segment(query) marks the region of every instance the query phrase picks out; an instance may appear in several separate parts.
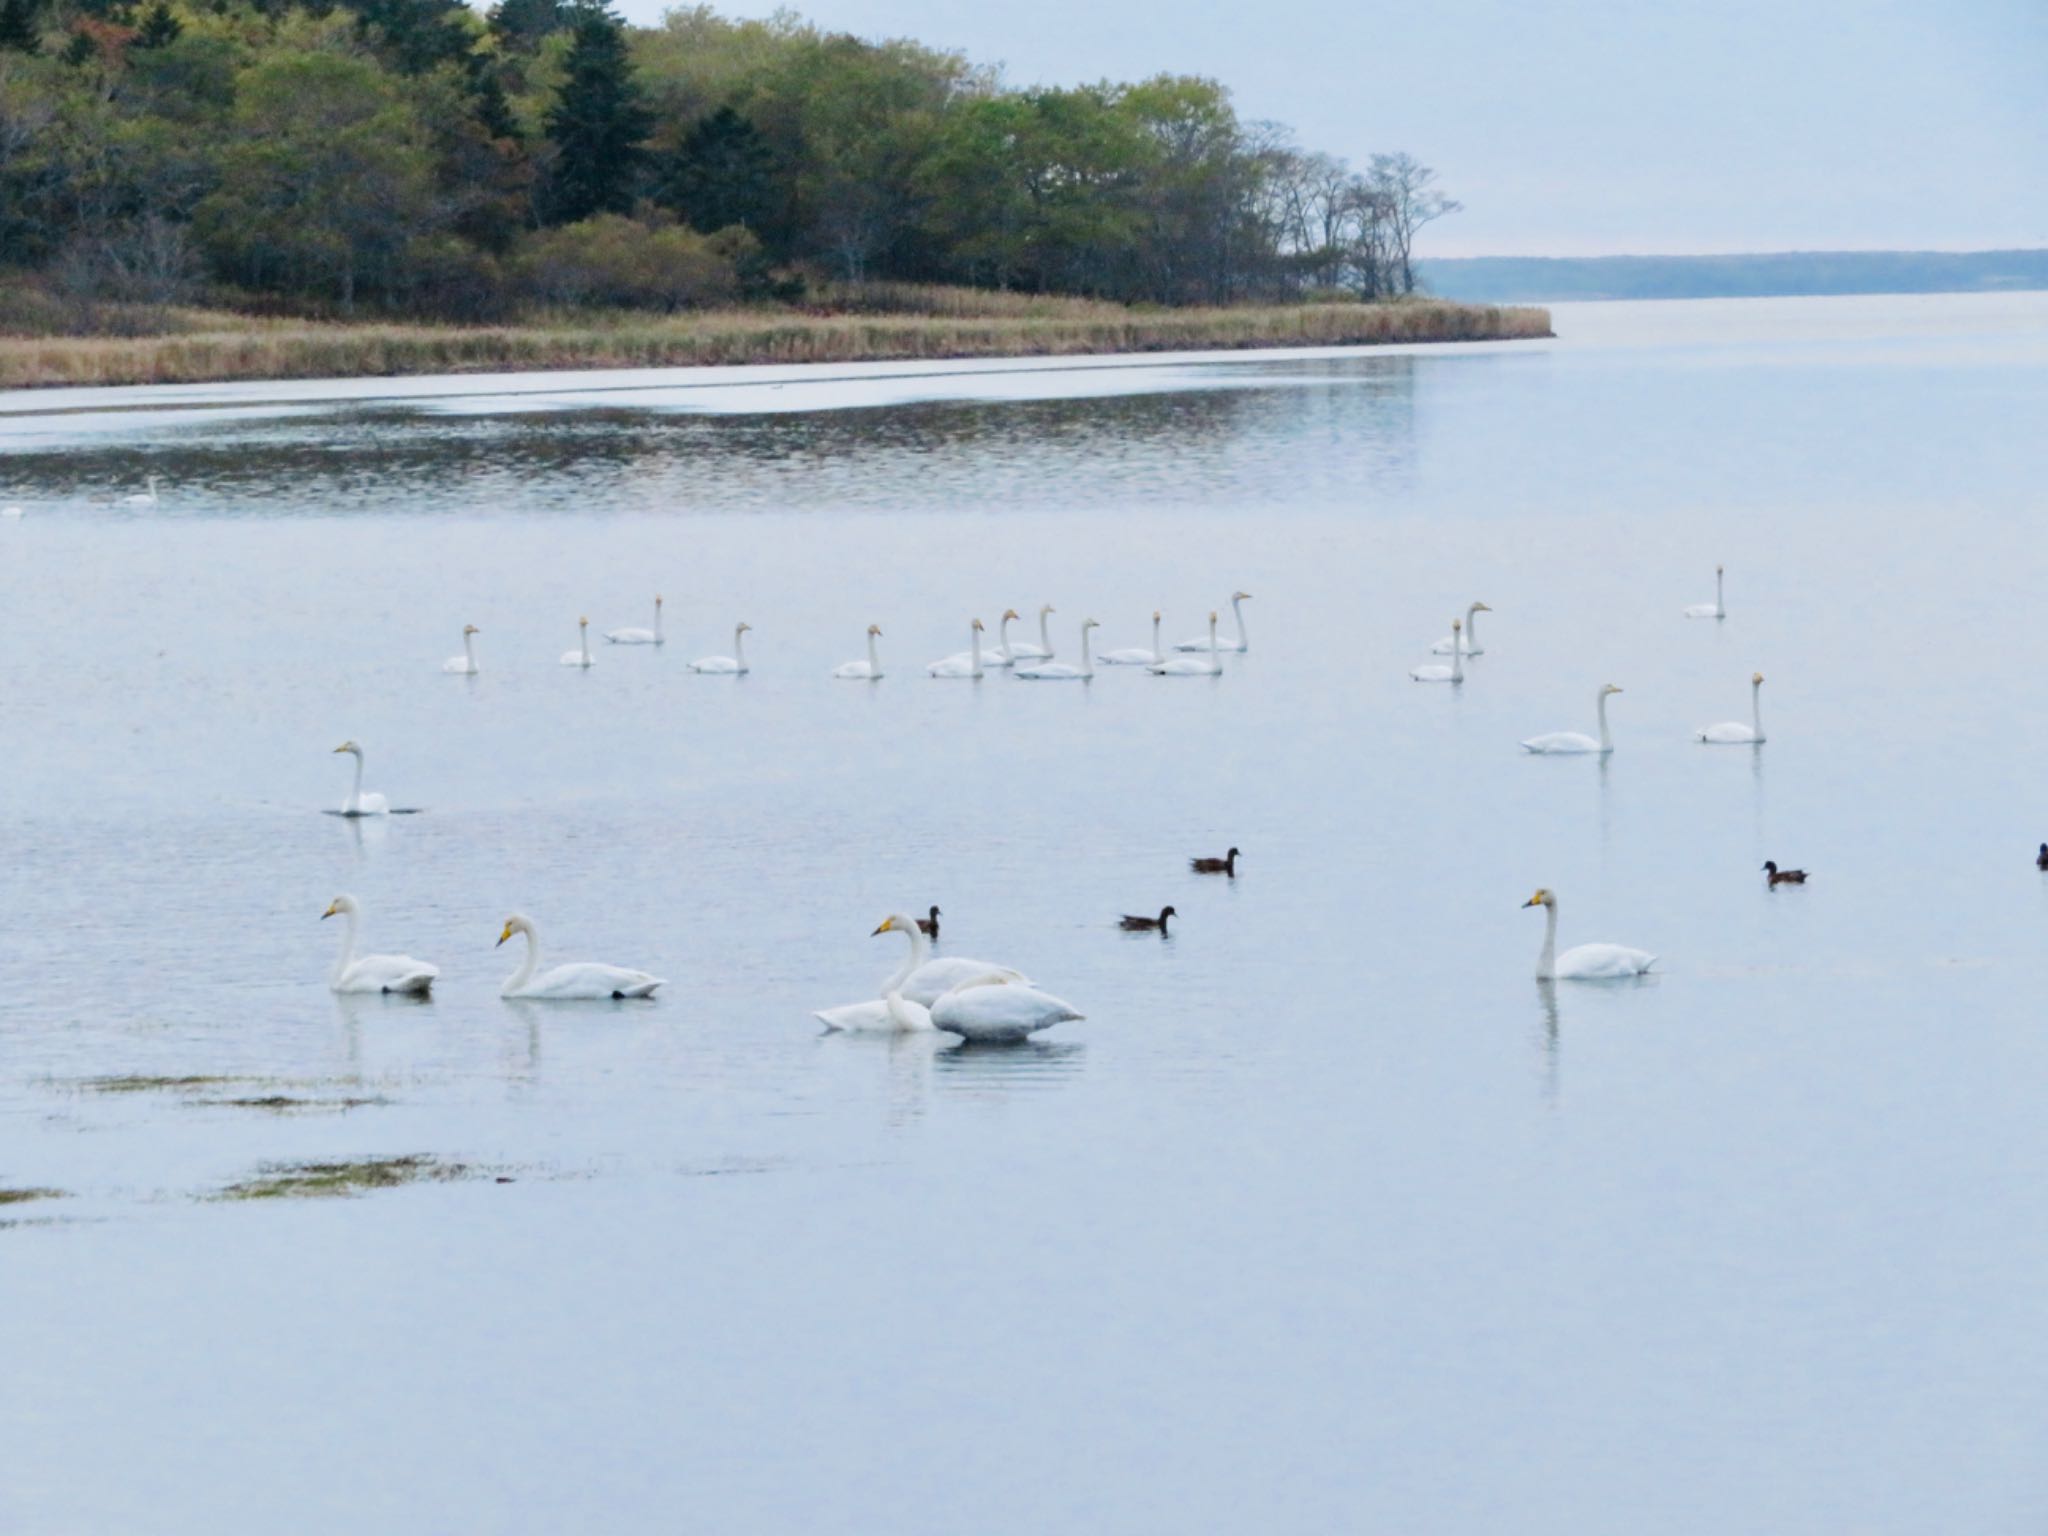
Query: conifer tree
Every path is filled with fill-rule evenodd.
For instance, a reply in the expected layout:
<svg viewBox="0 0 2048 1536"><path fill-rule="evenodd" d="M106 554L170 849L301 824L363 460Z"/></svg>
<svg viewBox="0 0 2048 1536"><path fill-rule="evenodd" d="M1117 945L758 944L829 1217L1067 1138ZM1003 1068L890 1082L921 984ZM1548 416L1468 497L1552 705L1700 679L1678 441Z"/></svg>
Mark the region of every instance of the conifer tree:
<svg viewBox="0 0 2048 1536"><path fill-rule="evenodd" d="M184 30L182 24L171 10L167 0L157 0L146 12L131 47L139 49L161 48L177 40Z"/></svg>
<svg viewBox="0 0 2048 1536"><path fill-rule="evenodd" d="M633 76L622 23L600 4L580 7L574 27L560 94L545 118L546 132L558 150L546 204L550 222L569 224L602 212L630 212L646 155L644 143L653 123Z"/></svg>

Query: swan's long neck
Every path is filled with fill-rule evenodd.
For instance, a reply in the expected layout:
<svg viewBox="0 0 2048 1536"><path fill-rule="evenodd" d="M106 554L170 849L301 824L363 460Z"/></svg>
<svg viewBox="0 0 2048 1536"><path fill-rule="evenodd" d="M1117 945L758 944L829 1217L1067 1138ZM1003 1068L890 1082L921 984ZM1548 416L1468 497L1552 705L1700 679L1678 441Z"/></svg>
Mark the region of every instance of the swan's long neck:
<svg viewBox="0 0 2048 1536"><path fill-rule="evenodd" d="M1555 951L1557 926L1557 914L1555 903L1545 903L1545 938L1539 957L1536 975L1538 980L1554 980L1556 973Z"/></svg>
<svg viewBox="0 0 2048 1536"><path fill-rule="evenodd" d="M1218 622L1213 613L1209 620L1209 649L1212 674L1220 674L1221 670L1218 633Z"/></svg>
<svg viewBox="0 0 2048 1536"><path fill-rule="evenodd" d="M1081 676L1092 677L1092 662L1090 654L1090 626L1084 624L1081 630L1080 640L1081 658Z"/></svg>
<svg viewBox="0 0 2048 1536"><path fill-rule="evenodd" d="M525 987L538 967L540 956L540 945L536 931L529 925L519 929L526 939L526 952L520 967L504 985L504 992L515 992Z"/></svg>
<svg viewBox="0 0 2048 1536"><path fill-rule="evenodd" d="M1452 638L1452 653L1451 682L1462 682L1464 675L1462 669L1462 653L1464 648L1463 633L1460 628L1454 627Z"/></svg>
<svg viewBox="0 0 2048 1536"><path fill-rule="evenodd" d="M1608 693L1603 689L1596 699L1596 708L1599 730L1600 747L1603 752L1611 751L1612 745L1608 722L1607 709Z"/></svg>
<svg viewBox="0 0 2048 1536"><path fill-rule="evenodd" d="M476 660L474 652L474 634L464 633L465 654L468 666L471 671L476 671Z"/></svg>
<svg viewBox="0 0 2048 1536"><path fill-rule="evenodd" d="M352 754L354 766L353 788L348 803L348 809L359 809L361 804L364 769L363 755L359 751Z"/></svg>
<svg viewBox="0 0 2048 1536"><path fill-rule="evenodd" d="M1155 615L1152 624L1152 650L1154 661L1158 662L1164 659L1164 653L1162 649L1161 631L1162 621L1160 616Z"/></svg>
<svg viewBox="0 0 2048 1536"><path fill-rule="evenodd" d="M580 658L582 664L588 666L592 664L592 657L589 649L587 623L579 621L579 636Z"/></svg>
<svg viewBox="0 0 2048 1536"><path fill-rule="evenodd" d="M1008 637L1008 626L1011 621L1007 614L999 621L999 654L1006 659L1011 656L1011 643Z"/></svg>
<svg viewBox="0 0 2048 1536"><path fill-rule="evenodd" d="M1716 600L1715 607L1717 616L1725 616L1724 583L1724 572L1717 568L1716 583Z"/></svg>
<svg viewBox="0 0 2048 1536"><path fill-rule="evenodd" d="M663 605L657 600L655 611L654 626L654 639L657 644L663 643L664 638L662 626L663 620Z"/></svg>
<svg viewBox="0 0 2048 1536"><path fill-rule="evenodd" d="M871 677L879 677L881 673L876 640L876 636L871 629L867 636L867 643L868 657Z"/></svg>
<svg viewBox="0 0 2048 1536"><path fill-rule="evenodd" d="M1764 738L1760 715L1760 683L1752 683L1752 712L1753 730L1756 738L1760 743Z"/></svg>
<svg viewBox="0 0 2048 1536"><path fill-rule="evenodd" d="M737 667L744 672L747 665L744 653L743 643L745 630L744 626L740 626L735 629L734 656Z"/></svg>
<svg viewBox="0 0 2048 1536"><path fill-rule="evenodd" d="M358 937L359 913L352 908L345 908L342 913L345 925L338 955L331 973L331 979L337 983L354 958Z"/></svg>
<svg viewBox="0 0 2048 1536"><path fill-rule="evenodd" d="M983 676L983 663L980 643L981 631L979 627L970 626L970 642L972 659L971 676L976 678Z"/></svg>
<svg viewBox="0 0 2048 1536"><path fill-rule="evenodd" d="M1039 615L1039 622L1041 634L1041 648L1050 656L1053 649L1049 633L1048 614L1047 610L1041 608Z"/></svg>
<svg viewBox="0 0 2048 1536"><path fill-rule="evenodd" d="M1235 622L1237 626L1237 650L1242 651L1248 651L1248 638L1242 614L1241 599L1234 596L1232 602Z"/></svg>
<svg viewBox="0 0 2048 1536"><path fill-rule="evenodd" d="M910 942L910 952L899 970L883 983L881 990L884 998L899 991L914 972L926 962L929 954L929 943L922 931L914 922L905 930Z"/></svg>
<svg viewBox="0 0 2048 1536"><path fill-rule="evenodd" d="M1476 620L1476 613L1481 610L1476 602L1468 610L1465 621L1464 636L1464 645L1467 650L1477 653Z"/></svg>

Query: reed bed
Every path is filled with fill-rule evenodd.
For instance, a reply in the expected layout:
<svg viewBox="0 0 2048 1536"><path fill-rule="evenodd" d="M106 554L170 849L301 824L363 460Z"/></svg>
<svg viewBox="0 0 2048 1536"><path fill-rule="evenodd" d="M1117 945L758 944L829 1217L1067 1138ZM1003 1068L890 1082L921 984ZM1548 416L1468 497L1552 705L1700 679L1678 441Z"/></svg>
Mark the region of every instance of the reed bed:
<svg viewBox="0 0 2048 1536"><path fill-rule="evenodd" d="M546 318L510 325L464 327L391 323L356 324L258 319L217 312L179 312L161 336L0 338L0 388L90 386L508 371L979 358L1524 339L1550 336L1549 312L1539 308L1464 305L1432 300L1389 303L1143 310L1086 300L921 289L880 294L868 290L830 310L732 310L659 317L640 314Z"/></svg>

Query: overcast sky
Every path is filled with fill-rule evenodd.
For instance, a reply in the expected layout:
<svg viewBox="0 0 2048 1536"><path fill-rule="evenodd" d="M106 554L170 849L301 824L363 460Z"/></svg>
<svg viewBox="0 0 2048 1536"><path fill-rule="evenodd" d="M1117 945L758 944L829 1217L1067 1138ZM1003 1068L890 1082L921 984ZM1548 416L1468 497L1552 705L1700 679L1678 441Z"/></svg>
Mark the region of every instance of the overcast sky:
<svg viewBox="0 0 2048 1536"><path fill-rule="evenodd" d="M822 26L870 37L905 36L1002 65L1011 84L1057 84L1167 72L1211 75L1232 88L1241 115L1291 124L1304 144L1362 161L1371 151L1408 149L1433 166L1468 209L1431 232L1429 254L1564 254L1850 248L2048 246L2048 0L1239 0L1230 6L1193 0L812 0L793 7ZM638 23L658 20L665 0L621 0L620 10ZM772 0L723 0L724 14L767 15Z"/></svg>

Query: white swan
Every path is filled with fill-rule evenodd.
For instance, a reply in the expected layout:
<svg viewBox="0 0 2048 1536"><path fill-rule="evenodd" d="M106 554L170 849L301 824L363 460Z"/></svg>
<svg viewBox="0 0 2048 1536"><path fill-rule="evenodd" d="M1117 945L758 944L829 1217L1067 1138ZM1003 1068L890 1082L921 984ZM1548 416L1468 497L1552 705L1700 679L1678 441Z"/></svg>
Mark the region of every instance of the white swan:
<svg viewBox="0 0 2048 1536"><path fill-rule="evenodd" d="M1008 1043L1021 1041L1060 1022L1083 1019L1083 1015L1066 1002L1024 983L1011 983L1001 974L992 973L963 981L937 999L926 1014L931 1026L977 1043Z"/></svg>
<svg viewBox="0 0 2048 1536"><path fill-rule="evenodd" d="M334 753L347 753L355 758L353 786L339 813L347 817L371 816L388 814L388 799L381 793L365 792L362 787L364 764L363 748L350 739L334 749Z"/></svg>
<svg viewBox="0 0 2048 1536"><path fill-rule="evenodd" d="M1560 979L1589 980L1621 979L1638 976L1649 971L1658 957L1643 951L1610 943L1593 943L1576 946L1559 957L1555 951L1557 921L1556 898L1549 889L1538 889L1523 906L1543 906L1546 916L1545 940L1539 956L1536 977L1544 981Z"/></svg>
<svg viewBox="0 0 2048 1536"><path fill-rule="evenodd" d="M464 655L445 660L441 668L444 673L462 675L476 675L480 672L475 653L474 638L480 631L476 625L465 625L463 632Z"/></svg>
<svg viewBox="0 0 2048 1536"><path fill-rule="evenodd" d="M1181 656L1155 662L1146 669L1151 675L1166 676L1216 676L1222 673L1217 638L1218 613L1211 611L1208 617L1209 639L1206 660L1190 656Z"/></svg>
<svg viewBox="0 0 2048 1536"><path fill-rule="evenodd" d="M1001 630L1002 647L1005 658L1003 665L1013 665L1019 661L1050 660L1054 655L1048 624L1049 616L1057 610L1047 602L1038 611L1040 643L1010 642L1007 633L1007 621L1019 618L1014 610L1007 610Z"/></svg>
<svg viewBox="0 0 2048 1536"><path fill-rule="evenodd" d="M1484 654L1476 634L1476 613L1481 612L1491 612L1490 606L1481 601L1475 601L1468 607L1462 641L1463 655L1474 656ZM1443 655L1451 654L1456 635L1438 641L1432 647L1432 654Z"/></svg>
<svg viewBox="0 0 2048 1536"><path fill-rule="evenodd" d="M507 942L516 931L527 936L526 957L518 970L501 985L500 997L551 1000L587 1000L650 997L665 981L645 972L597 963L584 962L559 965L537 976L541 945L532 921L517 913L507 919L497 945Z"/></svg>
<svg viewBox="0 0 2048 1536"><path fill-rule="evenodd" d="M730 656L710 656L688 663L690 670L704 674L745 675L749 669L744 655L743 636L752 629L749 623L742 621L736 625L734 633L734 654Z"/></svg>
<svg viewBox="0 0 2048 1536"><path fill-rule="evenodd" d="M1226 639L1219 644L1221 650L1239 653L1248 652L1248 639L1240 603L1251 598L1251 594L1240 590L1233 593L1230 600L1238 629L1238 635L1234 640ZM1210 640L1199 638L1178 643L1175 649L1182 652L1196 652L1210 649Z"/></svg>
<svg viewBox="0 0 2048 1536"><path fill-rule="evenodd" d="M353 896L339 895L322 914L322 920L340 914L346 922L341 949L329 976L330 989L336 993L387 993L426 996L439 974L436 966L407 956L373 954L359 957L355 955L361 910Z"/></svg>
<svg viewBox="0 0 2048 1536"><path fill-rule="evenodd" d="M1723 590L1724 566L1716 565L1716 598L1712 604L1701 604L1691 605L1682 610L1686 618L1716 619L1725 619L1725 608Z"/></svg>
<svg viewBox="0 0 2048 1536"><path fill-rule="evenodd" d="M843 663L831 671L834 678L848 680L879 680L884 676L878 655L876 641L882 634L879 624L870 624L867 629L867 643L868 655L865 661L856 660Z"/></svg>
<svg viewBox="0 0 2048 1536"><path fill-rule="evenodd" d="M19 505L10 505L0 508L0 519L14 520L24 518L24 508Z"/></svg>
<svg viewBox="0 0 2048 1536"><path fill-rule="evenodd" d="M1763 744L1766 739L1760 720L1760 689L1764 681L1763 675L1759 672L1752 675L1752 721L1749 725L1738 722L1724 722L1703 728L1695 733L1695 741L1710 744Z"/></svg>
<svg viewBox="0 0 2048 1536"><path fill-rule="evenodd" d="M1020 616L1014 608L1007 608L999 618L998 641L995 649L986 659L986 665L1003 669L1012 666L1017 659L1008 636L1008 627L1011 622L1020 620Z"/></svg>
<svg viewBox="0 0 2048 1536"><path fill-rule="evenodd" d="M147 477L147 491L133 494L123 498L124 505L135 506L155 506L159 504L158 487L158 477L152 474Z"/></svg>
<svg viewBox="0 0 2048 1536"><path fill-rule="evenodd" d="M1153 666L1164 660L1164 653L1161 647L1161 613L1155 610L1152 615L1152 645L1150 649L1134 648L1122 648L1105 653L1099 659L1104 665L1134 665Z"/></svg>
<svg viewBox="0 0 2048 1536"><path fill-rule="evenodd" d="M584 668L590 668L594 663L588 644L588 617L579 617L579 648L563 653L559 663L564 666Z"/></svg>
<svg viewBox="0 0 2048 1536"><path fill-rule="evenodd" d="M1028 666L1020 665L1013 669L1012 676L1022 680L1090 680L1094 676L1089 647L1090 632L1100 625L1092 618L1086 618L1080 626L1081 663L1077 668L1073 664L1054 661L1039 662Z"/></svg>
<svg viewBox="0 0 2048 1536"><path fill-rule="evenodd" d="M898 1013L892 1013L888 998L893 994L927 1009L954 986L996 976L1007 984L1025 984L1026 978L1015 970L968 958L930 959L929 942L914 918L898 913L885 918L871 936L894 932L906 935L911 948L902 966L879 986L880 998L814 1012L814 1016L829 1028L848 1032L891 1031L903 1028Z"/></svg>
<svg viewBox="0 0 2048 1536"><path fill-rule="evenodd" d="M956 678L979 679L984 676L984 662L981 647L981 637L985 628L982 621L977 617L971 621L969 651L950 655L933 662L927 668L929 675L935 678Z"/></svg>
<svg viewBox="0 0 2048 1536"><path fill-rule="evenodd" d="M1597 740L1581 733L1565 731L1542 734L1520 742L1523 750L1538 754L1579 754L1590 753L1607 754L1613 751L1607 716L1606 702L1608 697L1625 691L1609 682L1603 685L1596 697L1596 710L1600 735Z"/></svg>
<svg viewBox="0 0 2048 1536"><path fill-rule="evenodd" d="M631 627L605 632L606 642L614 644L649 645L659 646L666 643L662 628L663 597L658 593L655 598L655 610L654 627L650 629Z"/></svg>
<svg viewBox="0 0 2048 1536"><path fill-rule="evenodd" d="M1419 682L1440 682L1458 684L1464 680L1462 661L1464 653L1462 646L1462 621L1454 618L1452 626L1452 647L1449 653L1453 659L1448 666L1440 664L1425 664L1412 669L1409 674L1412 679Z"/></svg>

